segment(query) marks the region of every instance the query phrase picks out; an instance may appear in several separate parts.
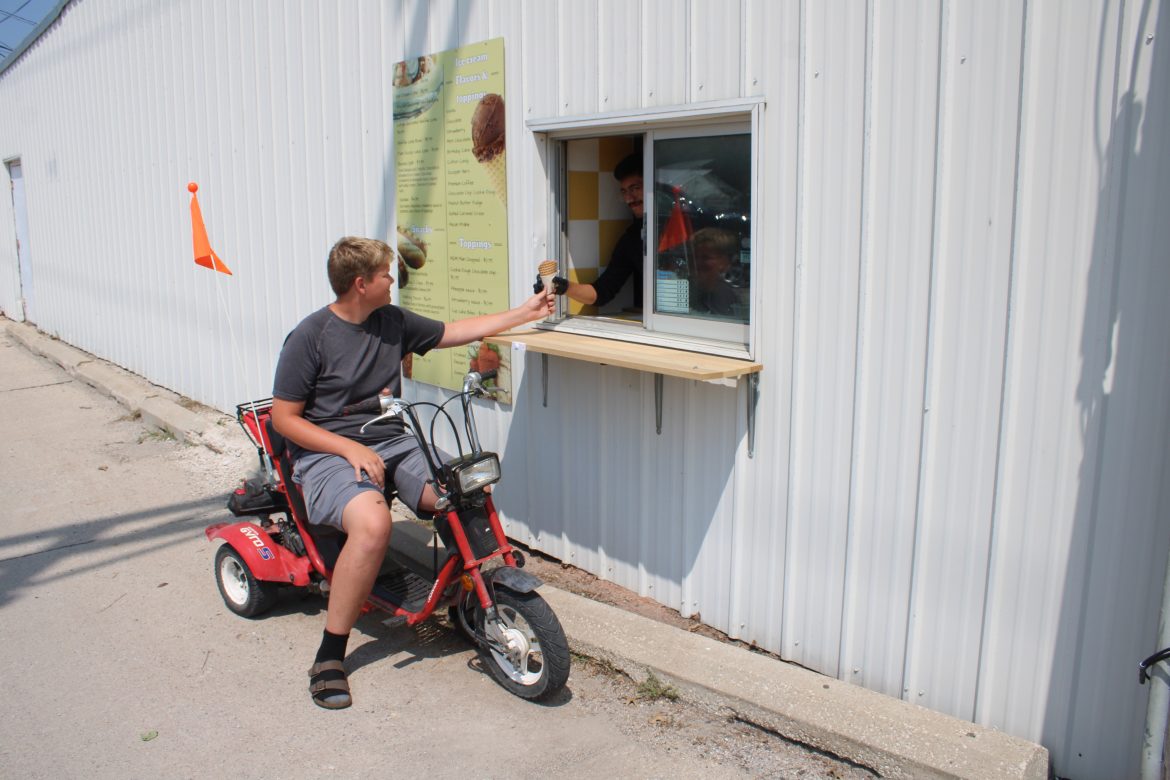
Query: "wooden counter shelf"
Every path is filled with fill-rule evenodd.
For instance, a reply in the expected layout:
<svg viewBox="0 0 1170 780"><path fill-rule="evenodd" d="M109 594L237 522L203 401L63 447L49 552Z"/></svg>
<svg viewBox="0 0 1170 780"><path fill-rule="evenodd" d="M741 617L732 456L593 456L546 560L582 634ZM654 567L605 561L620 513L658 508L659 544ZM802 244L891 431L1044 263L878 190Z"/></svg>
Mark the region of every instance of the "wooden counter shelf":
<svg viewBox="0 0 1170 780"><path fill-rule="evenodd" d="M523 345L523 349L541 354L543 405L548 406L548 355L655 374L656 430L661 435L663 376L692 380L724 383L746 377L748 393L747 413L748 457L754 456L755 413L758 396L758 378L763 364L751 361L658 346L542 329L521 329L504 332L484 339L486 343L504 346Z"/></svg>

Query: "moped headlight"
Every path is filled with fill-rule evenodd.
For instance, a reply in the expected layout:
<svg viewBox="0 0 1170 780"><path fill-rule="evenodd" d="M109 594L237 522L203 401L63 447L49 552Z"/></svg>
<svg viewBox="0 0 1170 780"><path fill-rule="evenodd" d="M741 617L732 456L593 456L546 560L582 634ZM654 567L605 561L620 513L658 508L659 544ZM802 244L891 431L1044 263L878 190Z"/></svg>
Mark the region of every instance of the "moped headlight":
<svg viewBox="0 0 1170 780"><path fill-rule="evenodd" d="M460 465L455 471L460 493L469 493L499 481L501 473L498 457L495 453L486 453L480 459Z"/></svg>

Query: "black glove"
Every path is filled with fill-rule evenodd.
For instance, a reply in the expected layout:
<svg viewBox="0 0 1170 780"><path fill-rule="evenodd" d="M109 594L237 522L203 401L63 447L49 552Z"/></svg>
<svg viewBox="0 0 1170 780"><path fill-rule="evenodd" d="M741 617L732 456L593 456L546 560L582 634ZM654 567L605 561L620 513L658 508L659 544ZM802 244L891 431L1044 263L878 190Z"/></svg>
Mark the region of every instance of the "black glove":
<svg viewBox="0 0 1170 780"><path fill-rule="evenodd" d="M553 290L556 295L565 295L569 283L567 279L556 275L553 279ZM545 288L538 272L533 288L533 293L539 293Z"/></svg>

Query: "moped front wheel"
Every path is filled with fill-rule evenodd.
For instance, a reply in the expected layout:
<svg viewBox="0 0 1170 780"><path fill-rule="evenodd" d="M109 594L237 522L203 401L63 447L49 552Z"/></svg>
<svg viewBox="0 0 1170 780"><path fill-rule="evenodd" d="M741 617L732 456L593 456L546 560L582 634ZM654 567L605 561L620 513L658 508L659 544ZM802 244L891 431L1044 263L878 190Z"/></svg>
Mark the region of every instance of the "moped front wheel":
<svg viewBox="0 0 1170 780"><path fill-rule="evenodd" d="M553 696L563 688L569 678L570 658L567 640L557 617L545 600L537 593L518 593L499 587L495 589L497 611L502 625L487 625L483 610L475 609L476 629L489 639L489 647L481 650L481 654L494 676L506 690L524 699L541 700Z"/></svg>

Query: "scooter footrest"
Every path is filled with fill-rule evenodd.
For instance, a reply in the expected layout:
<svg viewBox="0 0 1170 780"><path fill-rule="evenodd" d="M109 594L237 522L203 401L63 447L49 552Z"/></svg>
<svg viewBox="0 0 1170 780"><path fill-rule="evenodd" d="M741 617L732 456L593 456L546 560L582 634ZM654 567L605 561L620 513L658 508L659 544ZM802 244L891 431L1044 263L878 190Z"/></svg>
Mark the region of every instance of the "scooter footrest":
<svg viewBox="0 0 1170 780"><path fill-rule="evenodd" d="M410 612L419 612L426 602L432 586L431 582L405 569L397 569L377 577L370 595L396 605Z"/></svg>

